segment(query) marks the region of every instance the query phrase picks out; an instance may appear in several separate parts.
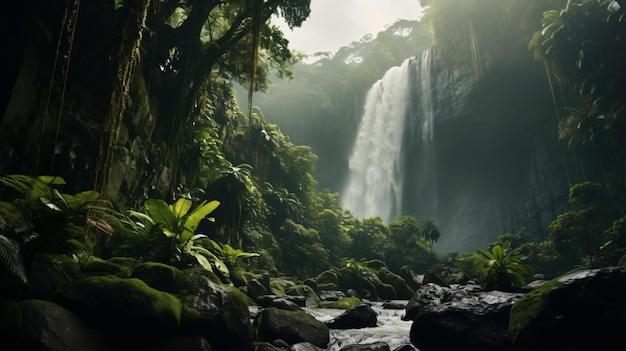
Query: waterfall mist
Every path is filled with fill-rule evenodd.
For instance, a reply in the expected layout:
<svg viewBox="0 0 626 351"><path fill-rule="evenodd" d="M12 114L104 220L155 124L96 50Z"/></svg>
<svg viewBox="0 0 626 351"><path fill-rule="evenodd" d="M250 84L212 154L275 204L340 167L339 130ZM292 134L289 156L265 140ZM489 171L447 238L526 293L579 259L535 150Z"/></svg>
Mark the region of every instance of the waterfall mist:
<svg viewBox="0 0 626 351"><path fill-rule="evenodd" d="M342 198L342 207L350 209L357 218L381 217L385 223L392 219L394 215L398 213L402 199L403 168L402 149L402 138L404 131L409 82L408 70L409 64L408 60L400 67L394 67L387 71L383 78L375 83L367 94L363 116L349 163L350 174Z"/></svg>
<svg viewBox="0 0 626 351"><path fill-rule="evenodd" d="M425 194L435 181L434 153L431 146L434 138L434 115L432 97L431 80L432 50L425 50L420 57L405 60L400 67L394 67L387 71L381 80L377 81L367 94L363 116L349 162L350 174L342 195L342 207L350 210L358 218L380 217L385 224L403 213L406 152L407 138L410 145L417 144L425 178L421 185ZM417 109L412 101L416 89L419 91ZM430 199L436 207L436 193L431 193Z"/></svg>

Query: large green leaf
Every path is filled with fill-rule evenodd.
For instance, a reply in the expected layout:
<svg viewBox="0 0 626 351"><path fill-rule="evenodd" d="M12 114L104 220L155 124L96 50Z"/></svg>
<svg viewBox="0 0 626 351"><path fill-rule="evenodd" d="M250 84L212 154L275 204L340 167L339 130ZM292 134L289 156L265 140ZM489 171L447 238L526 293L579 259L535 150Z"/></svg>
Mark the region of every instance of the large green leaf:
<svg viewBox="0 0 626 351"><path fill-rule="evenodd" d="M214 200L207 203L205 202L201 203L186 219L184 223L184 229L182 234L181 232L180 242L185 242L190 239L197 229L202 219L206 217L216 208L220 205L220 201ZM208 220L212 220L211 218L207 218Z"/></svg>
<svg viewBox="0 0 626 351"><path fill-rule="evenodd" d="M188 199L184 198L180 198L173 204L169 206L170 209L174 216L179 219L186 215L191 208L192 204L192 201Z"/></svg>
<svg viewBox="0 0 626 351"><path fill-rule="evenodd" d="M171 210L167 203L162 200L156 199L149 199L145 201L145 206L149 216L150 216L155 224L160 225L164 232L177 232L178 226L178 219Z"/></svg>

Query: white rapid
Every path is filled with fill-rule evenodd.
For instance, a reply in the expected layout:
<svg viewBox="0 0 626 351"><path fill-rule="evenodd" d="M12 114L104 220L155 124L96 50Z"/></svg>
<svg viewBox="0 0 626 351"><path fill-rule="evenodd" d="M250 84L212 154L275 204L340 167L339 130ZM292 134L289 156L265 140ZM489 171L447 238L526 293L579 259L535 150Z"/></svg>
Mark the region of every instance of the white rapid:
<svg viewBox="0 0 626 351"><path fill-rule="evenodd" d="M358 218L380 217L386 223L391 220L401 207L403 178L402 143L406 113L407 99L409 95L409 71L410 61L406 60L401 67L394 67L388 70L382 79L376 82L367 94L364 112L355 144L349 163L350 174L345 188L342 194L342 207L350 210Z"/></svg>
<svg viewBox="0 0 626 351"><path fill-rule="evenodd" d="M377 315L377 326L372 328L352 329L339 330L333 329L330 330L330 342L326 350L331 351L337 351L349 345L364 344L369 344L379 342L383 342L387 344L391 350L401 346L410 344L410 329L413 321L404 321L400 319L404 314L405 310L384 309L381 302L373 302L372 307ZM317 319L323 322L329 321L346 311L345 310L313 308L306 308L305 311L312 315Z"/></svg>
<svg viewBox="0 0 626 351"><path fill-rule="evenodd" d="M367 95L362 119L349 163L350 174L341 196L341 206L350 210L358 219L380 217L384 223L388 223L403 212L403 205L405 166L405 147L418 142L420 173L425 172L428 183L423 186L434 186L435 170L432 144L434 137L434 114L431 84L432 50L426 50L419 58L408 59L399 67L393 67L386 72L383 78L374 84ZM432 194L433 190L429 188L426 193Z"/></svg>

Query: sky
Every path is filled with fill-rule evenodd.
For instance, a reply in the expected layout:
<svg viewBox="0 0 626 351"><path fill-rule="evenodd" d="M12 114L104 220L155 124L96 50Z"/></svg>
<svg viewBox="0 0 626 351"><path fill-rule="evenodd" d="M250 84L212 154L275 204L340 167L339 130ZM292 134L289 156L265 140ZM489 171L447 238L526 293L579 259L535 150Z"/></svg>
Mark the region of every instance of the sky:
<svg viewBox="0 0 626 351"><path fill-rule="evenodd" d="M334 53L340 48L360 39L367 34L375 35L397 19L407 19L412 20L420 18L421 10L419 0L311 0L311 14L301 27L290 30L282 19L275 24L280 26L290 43L290 48L309 54L328 51Z"/></svg>

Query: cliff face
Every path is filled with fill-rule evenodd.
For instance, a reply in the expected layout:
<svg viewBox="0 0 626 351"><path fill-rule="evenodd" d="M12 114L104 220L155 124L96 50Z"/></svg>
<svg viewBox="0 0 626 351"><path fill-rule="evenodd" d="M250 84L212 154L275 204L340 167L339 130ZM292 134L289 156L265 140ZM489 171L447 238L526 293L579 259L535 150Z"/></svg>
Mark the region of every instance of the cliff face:
<svg viewBox="0 0 626 351"><path fill-rule="evenodd" d="M567 166L571 157L558 140L556 112L542 65L530 60L492 69L480 77L439 65L436 58L430 67L432 71L431 89L434 118L434 130L432 140L424 140L421 127L422 95L426 93L421 82L412 84L412 99L409 119L413 119L406 142L406 170L403 212L419 218L434 217L440 228L441 236L434 249L440 253L473 251L478 247L484 247L505 232L515 232L523 228L527 240L541 240L545 238L548 224L566 207L569 184Z"/></svg>

